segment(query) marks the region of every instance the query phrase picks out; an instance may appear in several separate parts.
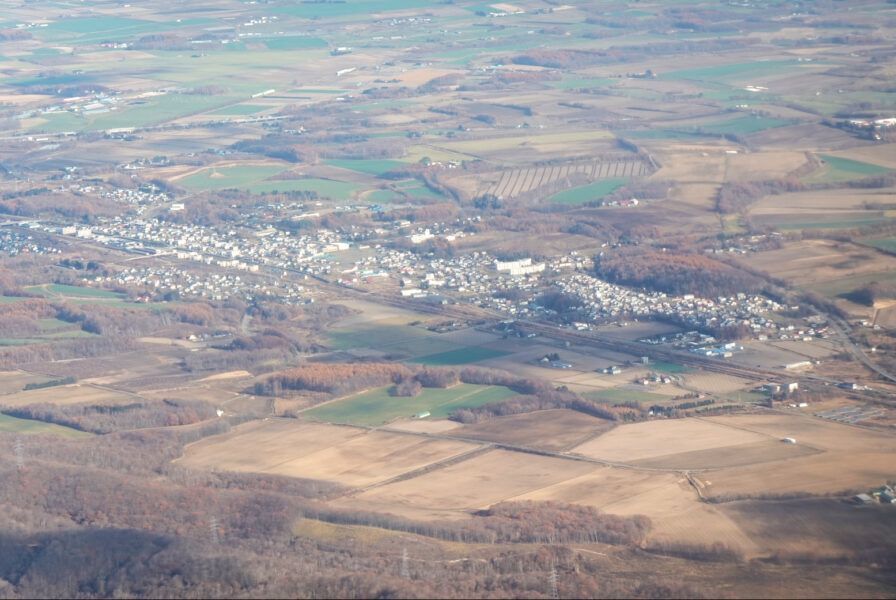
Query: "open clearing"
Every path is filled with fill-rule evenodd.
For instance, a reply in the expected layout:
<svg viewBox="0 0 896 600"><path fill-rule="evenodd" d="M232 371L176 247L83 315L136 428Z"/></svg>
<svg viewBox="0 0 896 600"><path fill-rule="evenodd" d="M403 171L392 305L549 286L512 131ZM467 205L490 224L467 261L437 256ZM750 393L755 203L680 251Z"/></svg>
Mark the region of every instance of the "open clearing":
<svg viewBox="0 0 896 600"><path fill-rule="evenodd" d="M613 422L565 409L553 409L523 414L500 417L478 424L467 425L453 431L452 435L464 438L469 438L556 451L562 451L609 430L616 426Z"/></svg>
<svg viewBox="0 0 896 600"><path fill-rule="evenodd" d="M378 426L400 417L408 417L427 411L431 413L430 418L436 419L449 416L455 409L476 406L505 399L517 395L514 391L502 386L487 386L468 384L460 384L446 389L436 388L425 388L415 397L403 397L391 395L393 386L379 388L322 405L303 412L304 417L331 422Z"/></svg>
<svg viewBox="0 0 896 600"><path fill-rule="evenodd" d="M256 472L333 481L350 486L363 486L378 482L475 449L475 444L446 440L433 440L411 435L303 422L290 419L270 419L242 425L225 434L214 436L188 446L179 462L190 467L218 471Z"/></svg>

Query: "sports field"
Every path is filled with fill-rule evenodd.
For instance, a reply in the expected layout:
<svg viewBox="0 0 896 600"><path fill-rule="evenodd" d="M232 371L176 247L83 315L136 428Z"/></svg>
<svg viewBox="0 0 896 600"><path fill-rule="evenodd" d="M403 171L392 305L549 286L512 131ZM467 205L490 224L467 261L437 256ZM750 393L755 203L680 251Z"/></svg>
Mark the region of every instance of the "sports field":
<svg viewBox="0 0 896 600"><path fill-rule="evenodd" d="M488 386L469 384L460 384L446 389L436 388L425 388L417 397L400 397L391 395L392 386L378 388L316 407L301 413L304 417L331 422L375 426L382 425L396 418L407 417L426 411L431 413L428 418L436 419L446 417L458 408L474 407L512 397L518 394L504 386Z"/></svg>

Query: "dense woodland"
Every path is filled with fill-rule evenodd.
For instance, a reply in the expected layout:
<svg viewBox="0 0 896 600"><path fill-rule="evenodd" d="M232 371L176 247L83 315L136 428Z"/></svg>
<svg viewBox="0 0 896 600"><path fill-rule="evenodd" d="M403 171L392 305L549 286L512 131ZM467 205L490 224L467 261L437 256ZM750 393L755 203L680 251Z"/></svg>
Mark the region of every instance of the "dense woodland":
<svg viewBox="0 0 896 600"><path fill-rule="evenodd" d="M755 276L740 269L702 255L629 248L618 248L595 257L595 275L613 283L650 289L676 295L693 294L702 297L730 296L738 293L759 291L765 283Z"/></svg>

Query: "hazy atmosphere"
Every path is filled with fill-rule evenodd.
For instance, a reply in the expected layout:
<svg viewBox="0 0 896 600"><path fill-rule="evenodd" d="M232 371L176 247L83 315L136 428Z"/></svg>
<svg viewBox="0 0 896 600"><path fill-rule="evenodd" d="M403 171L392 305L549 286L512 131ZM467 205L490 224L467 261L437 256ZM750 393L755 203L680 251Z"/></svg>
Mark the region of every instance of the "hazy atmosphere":
<svg viewBox="0 0 896 600"><path fill-rule="evenodd" d="M0 5L0 598L373 598L896 598L896 175L896 1L886 0L613 1L331 0L17 1Z"/></svg>

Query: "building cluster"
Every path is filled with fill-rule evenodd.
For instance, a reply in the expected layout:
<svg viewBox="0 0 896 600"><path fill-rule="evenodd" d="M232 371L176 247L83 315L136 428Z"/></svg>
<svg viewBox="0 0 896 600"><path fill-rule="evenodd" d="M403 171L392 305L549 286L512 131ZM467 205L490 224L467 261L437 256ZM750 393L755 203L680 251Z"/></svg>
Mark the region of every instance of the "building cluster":
<svg viewBox="0 0 896 600"><path fill-rule="evenodd" d="M60 249L44 242L35 240L34 237L26 232L16 229L0 228L0 254L12 257L24 254L51 255L61 253Z"/></svg>
<svg viewBox="0 0 896 600"><path fill-rule="evenodd" d="M690 295L674 296L659 292L638 291L607 282L582 272L577 272L560 280L555 284L561 292L580 298L581 308L591 319L600 321L627 315L635 317L674 317L695 328L733 327L746 326L757 333L775 324L762 315L784 308L773 300L757 295L738 294L731 297L701 298Z"/></svg>
<svg viewBox="0 0 896 600"><path fill-rule="evenodd" d="M249 274L261 271L281 277L282 286L302 275L326 277L348 286L363 286L380 282L404 297L461 301L502 312L512 318L554 318L557 312L540 304L539 298L546 292L560 292L579 304L574 308L581 316L573 326L580 330L612 319L673 317L697 329L746 326L757 335L777 335L782 328L765 315L783 308L770 299L742 294L729 297L705 298L640 291L606 282L589 274L593 262L575 251L537 263L530 258L499 260L488 252L478 251L452 256L442 256L413 247L436 237L451 242L464 235L470 219L423 224L400 221L367 229L351 226L342 231L314 228L289 231L273 228L261 219L248 218L243 226L216 227L127 216L100 218L91 227L39 225L47 231L84 238L133 253L171 256L196 264ZM229 290L252 294L243 284L214 282L207 288L197 283L208 269L196 268L196 276L186 277L178 273L125 273L135 278L112 283L138 283L155 288L166 287L182 293L211 298L227 297ZM103 191L118 200L138 203L156 203L167 198L156 189ZM708 347L716 342L709 337L689 340L671 340L692 348ZM550 287L543 282L546 274L553 275ZM285 296L294 299L302 296L304 290L293 290L297 296ZM280 212L280 207L263 207L267 211ZM394 243L407 237L411 244ZM793 335L812 335L801 330Z"/></svg>
<svg viewBox="0 0 896 600"><path fill-rule="evenodd" d="M222 300L235 296L251 301L263 297L275 297L280 301L287 304L299 304L309 302L313 295L311 291L294 280L280 282L274 287L257 278L250 278L226 272L216 271L210 272L166 265L159 266L130 267L108 276L97 277L94 282L112 287L131 287L146 288L146 294L138 295L135 299L139 301L148 301L151 294L163 295L170 299L182 297L200 298L210 300Z"/></svg>
<svg viewBox="0 0 896 600"><path fill-rule="evenodd" d="M854 501L858 504L866 505L874 503L887 504L896 504L896 491L890 484L886 484L880 487L871 490L867 493L860 493L853 497Z"/></svg>

